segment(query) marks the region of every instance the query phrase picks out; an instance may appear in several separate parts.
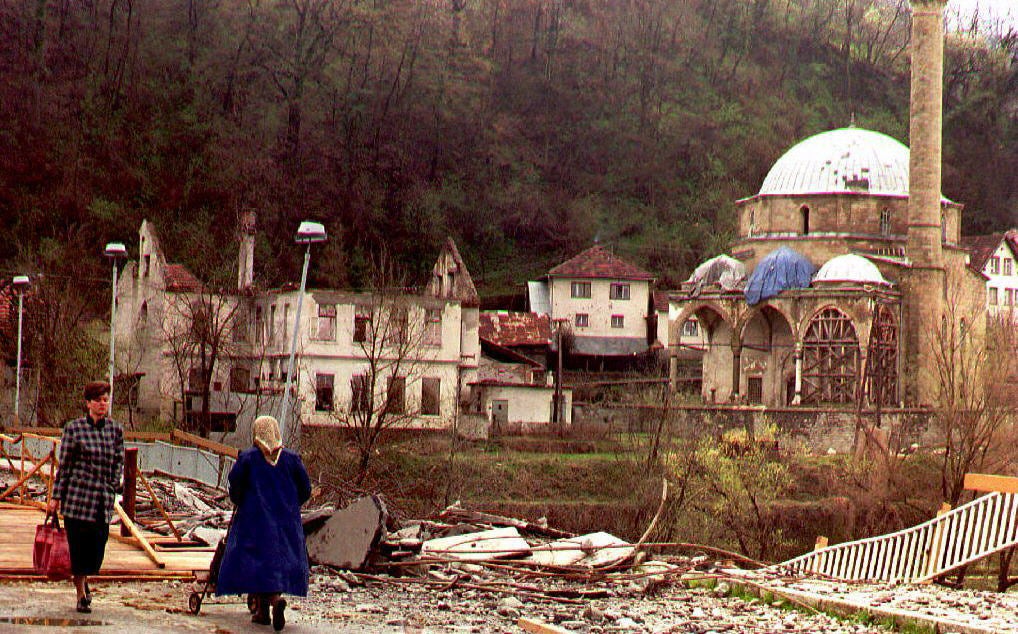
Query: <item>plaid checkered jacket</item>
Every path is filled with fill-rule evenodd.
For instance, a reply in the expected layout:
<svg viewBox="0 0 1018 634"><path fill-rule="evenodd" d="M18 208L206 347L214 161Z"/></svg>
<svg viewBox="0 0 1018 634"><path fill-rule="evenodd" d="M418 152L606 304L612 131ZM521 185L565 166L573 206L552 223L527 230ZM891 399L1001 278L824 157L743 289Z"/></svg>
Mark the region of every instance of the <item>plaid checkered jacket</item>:
<svg viewBox="0 0 1018 634"><path fill-rule="evenodd" d="M68 422L64 427L61 442L58 471L54 487L53 498L61 500L61 512L66 517L80 520L109 522L112 518L116 494L122 491L122 475L124 456L124 435L121 426L108 418L104 420L101 428L84 417Z"/></svg>

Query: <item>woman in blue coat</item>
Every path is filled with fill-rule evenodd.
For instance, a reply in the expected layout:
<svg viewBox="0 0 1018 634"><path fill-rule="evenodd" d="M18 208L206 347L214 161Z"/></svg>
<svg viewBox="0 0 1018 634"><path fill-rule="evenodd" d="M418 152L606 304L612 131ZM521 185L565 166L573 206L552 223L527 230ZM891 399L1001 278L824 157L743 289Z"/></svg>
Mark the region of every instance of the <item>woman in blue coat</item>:
<svg viewBox="0 0 1018 634"><path fill-rule="evenodd" d="M252 618L255 623L272 625L277 632L284 627L286 602L281 593L306 597L308 589L309 568L300 511L300 506L310 498L311 486L307 472L298 454L282 447L278 422L272 416L261 416L255 420L253 428L254 446L241 452L229 475L229 494L236 507L216 585L216 594L223 595L248 593L255 595L257 608Z"/></svg>

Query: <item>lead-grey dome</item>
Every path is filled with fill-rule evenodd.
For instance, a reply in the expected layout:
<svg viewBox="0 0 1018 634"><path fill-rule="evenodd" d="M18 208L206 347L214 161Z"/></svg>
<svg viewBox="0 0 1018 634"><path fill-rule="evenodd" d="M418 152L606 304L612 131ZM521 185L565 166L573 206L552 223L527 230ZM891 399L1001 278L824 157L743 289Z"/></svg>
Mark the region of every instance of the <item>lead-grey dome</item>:
<svg viewBox="0 0 1018 634"><path fill-rule="evenodd" d="M795 145L779 158L766 177L759 191L759 195L790 195L836 193L860 193L882 195L907 196L909 191L909 148L894 138L881 133L854 127L849 127L824 132L808 138Z"/></svg>

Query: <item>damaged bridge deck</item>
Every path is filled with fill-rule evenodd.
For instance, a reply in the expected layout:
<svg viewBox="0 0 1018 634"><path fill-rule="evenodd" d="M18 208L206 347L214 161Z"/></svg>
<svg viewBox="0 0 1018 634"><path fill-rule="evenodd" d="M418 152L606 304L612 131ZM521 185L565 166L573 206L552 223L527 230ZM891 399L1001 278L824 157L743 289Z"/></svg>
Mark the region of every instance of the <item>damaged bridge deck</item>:
<svg viewBox="0 0 1018 634"><path fill-rule="evenodd" d="M170 578L188 578L209 570L213 552L209 547L167 547L163 545L164 537L153 533L143 532L164 566L160 567L135 539L119 537L119 526L111 526L111 535L106 550L106 554L99 578L120 579L134 578L158 580ZM21 579L38 578L33 569L32 560L33 545L36 526L43 522L45 515L43 511L29 506L0 502L0 568L0 579Z"/></svg>

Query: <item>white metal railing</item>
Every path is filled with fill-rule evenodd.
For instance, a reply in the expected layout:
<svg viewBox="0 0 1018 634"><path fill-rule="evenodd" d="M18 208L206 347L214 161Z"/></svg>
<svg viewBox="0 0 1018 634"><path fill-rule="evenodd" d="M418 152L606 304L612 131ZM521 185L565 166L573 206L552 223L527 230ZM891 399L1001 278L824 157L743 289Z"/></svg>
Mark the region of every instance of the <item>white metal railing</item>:
<svg viewBox="0 0 1018 634"><path fill-rule="evenodd" d="M1018 494L993 492L919 525L890 534L824 547L773 567L801 572L812 572L843 580L867 580L891 582L927 582L936 577L1018 544Z"/></svg>

